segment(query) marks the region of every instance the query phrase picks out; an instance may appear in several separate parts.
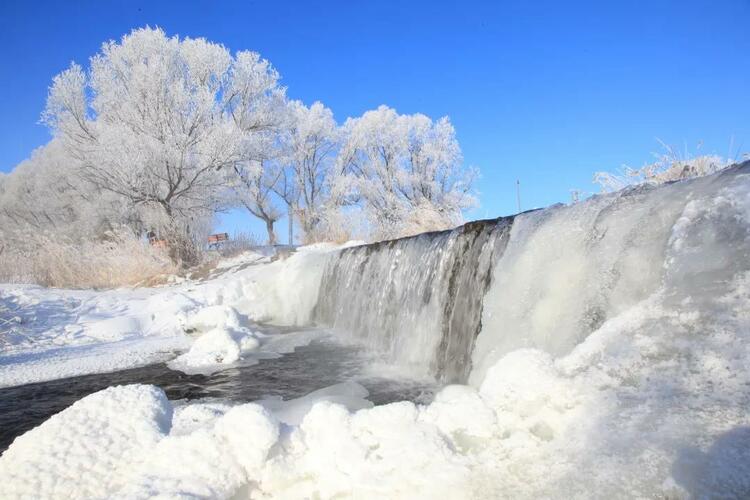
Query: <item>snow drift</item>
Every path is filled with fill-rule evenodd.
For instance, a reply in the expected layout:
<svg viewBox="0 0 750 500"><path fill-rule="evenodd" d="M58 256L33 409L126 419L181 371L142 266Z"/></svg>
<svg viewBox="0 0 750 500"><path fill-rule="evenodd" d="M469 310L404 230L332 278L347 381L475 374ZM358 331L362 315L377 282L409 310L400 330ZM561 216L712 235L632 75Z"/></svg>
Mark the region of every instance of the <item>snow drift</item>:
<svg viewBox="0 0 750 500"><path fill-rule="evenodd" d="M15 441L0 459L0 484L11 485L7 497L104 496L143 498L157 494L174 497L297 498L627 498L750 497L750 162L707 177L660 187L637 187L570 206L557 206L478 226L349 250L304 253L272 264L249 279L230 281L216 287L214 304L230 305L242 313L293 324L316 320L390 355L395 362L470 384L446 386L428 406L402 402L368 408L361 388L343 385L294 402L269 401L237 406L188 403L175 409L153 386L115 387L87 397ZM315 265L307 275L305 260ZM285 289L293 295L283 304Z"/></svg>
<svg viewBox="0 0 750 500"><path fill-rule="evenodd" d="M18 385L74 376L129 368L170 360L176 351L188 351L170 363L173 368L192 373L209 373L251 356L271 342L278 345L278 339L266 339L248 327L251 322L269 322L281 325L305 325L310 323L326 258L336 247L331 244L304 247L286 259L251 253L221 269L218 277L204 282L186 281L166 287L129 289L125 288L102 291L53 289L24 285L0 285L0 314L10 313L1 323L12 325L0 335L0 387ZM310 340L297 336L292 343L299 345Z"/></svg>

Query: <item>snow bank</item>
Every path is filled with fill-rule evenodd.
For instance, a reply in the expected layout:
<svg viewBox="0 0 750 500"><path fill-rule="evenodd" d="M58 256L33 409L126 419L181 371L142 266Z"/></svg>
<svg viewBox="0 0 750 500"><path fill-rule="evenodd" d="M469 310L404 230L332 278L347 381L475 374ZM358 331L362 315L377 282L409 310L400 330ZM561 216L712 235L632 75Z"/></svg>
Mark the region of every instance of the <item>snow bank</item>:
<svg viewBox="0 0 750 500"><path fill-rule="evenodd" d="M90 374L110 372L167 361L177 352L190 348L189 340L183 336L152 336L108 342L56 347L49 347L42 351L25 352L20 354L3 356L0 360L0 387L7 387Z"/></svg>
<svg viewBox="0 0 750 500"><path fill-rule="evenodd" d="M327 258L338 246L320 244L301 248L287 257L271 262L269 258L258 254L244 255L238 262L244 264L256 257L263 261L262 265L233 267L234 271L205 282L186 282L162 288L119 289L104 291L51 289L22 285L0 285L0 313L14 319L0 334L0 387L135 367L171 359L176 352L188 351L172 362L172 367L191 373L210 373L240 360L248 360L258 351L281 353L310 341L314 336L296 337L276 342L248 329L243 321L260 321L286 325L308 325L316 302L321 275ZM279 348L262 349L269 342Z"/></svg>
<svg viewBox="0 0 750 500"><path fill-rule="evenodd" d="M82 498L106 488L109 496L144 498L154 495L230 498L559 498L708 497L746 498L750 493L750 337L750 271L744 271L721 285L724 292L681 298L668 286L608 321L566 355L557 357L535 347L511 350L491 366L478 387L454 385L444 388L428 406L402 402L369 408L364 390L356 385L341 385L292 401L265 400L256 405L188 404L175 409L171 427L162 422L171 409L154 387L113 388L88 397L17 440L0 459L0 484L20 485L6 496L49 496L60 490ZM117 414L115 427L127 432L96 431ZM75 490L53 489L69 483L59 477L78 477ZM700 279L710 262L693 269L692 279ZM145 404L123 403L122 390ZM691 245L678 244L679 252L690 253ZM738 247L725 244L729 256ZM683 269L674 279L688 278Z"/></svg>
<svg viewBox="0 0 750 500"><path fill-rule="evenodd" d="M0 387L135 367L166 360L174 356L174 352L189 348L189 340L185 337L183 327L187 312L196 307L196 301L178 289L120 289L105 292L49 289L33 286L0 285L0 311L4 308L21 319L0 337Z"/></svg>
<svg viewBox="0 0 750 500"><path fill-rule="evenodd" d="M216 269L229 269L244 265L266 262L275 252L274 247L263 247L256 250L249 250L233 257L221 259L216 266Z"/></svg>
<svg viewBox="0 0 750 500"><path fill-rule="evenodd" d="M163 392L156 387L135 385L109 388L84 398L31 431L16 439L11 447L0 458L0 480L5 498L103 498L124 487L127 473L133 464L143 460L146 452L151 449L169 432L172 416L172 409Z"/></svg>
<svg viewBox="0 0 750 500"><path fill-rule="evenodd" d="M221 288L216 290L217 303L230 303L241 313L258 322L268 322L280 325L301 326L311 324L313 310L317 302L320 283L326 262L331 252L340 247L328 244L317 244L299 248L296 252L285 258L281 258L267 265L258 267L236 275L240 280L234 279L230 282L214 281L211 285Z"/></svg>
<svg viewBox="0 0 750 500"><path fill-rule="evenodd" d="M647 208L622 198L604 210L600 198L580 207L529 214L521 220L503 259L508 259L495 280L474 355L475 366L470 385L445 387L428 406L404 402L368 408L362 388L346 384L290 402L274 400L238 406L200 403L183 405L173 412L158 389L141 386L109 389L88 397L16 440L0 459L0 484L13 486L7 497L73 496L265 498L750 498L750 187L750 176L737 173L734 182L707 189L725 177L706 178L677 186ZM200 288L200 304L183 317L199 333L241 331L243 325L226 307L256 318L267 317L294 324L310 314L310 291L327 254L311 248L267 266L241 271L230 281ZM617 224L601 225L628 202L633 212L623 213ZM296 310L279 303L287 292ZM207 347L230 345L208 337ZM559 231L543 222L559 218ZM521 246L534 256L527 260Z"/></svg>

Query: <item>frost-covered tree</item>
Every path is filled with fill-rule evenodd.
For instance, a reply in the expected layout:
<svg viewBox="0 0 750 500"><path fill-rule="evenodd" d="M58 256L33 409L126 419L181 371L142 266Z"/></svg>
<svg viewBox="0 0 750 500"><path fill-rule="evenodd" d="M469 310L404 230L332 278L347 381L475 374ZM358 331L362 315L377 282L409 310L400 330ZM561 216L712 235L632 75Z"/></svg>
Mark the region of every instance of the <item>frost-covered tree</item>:
<svg viewBox="0 0 750 500"><path fill-rule="evenodd" d="M270 160L261 159L238 163L233 167L235 176L231 181L235 197L239 204L251 214L265 223L269 245L275 245L277 241L274 225L285 214L279 207L273 196L275 187L281 176L281 171L277 165Z"/></svg>
<svg viewBox="0 0 750 500"><path fill-rule="evenodd" d="M138 215L117 196L82 181L77 175L79 166L76 160L67 155L66 151L58 139L35 150L31 157L18 165L11 173L4 177L0 207L0 232L6 241L16 237L23 239L31 231L57 234L73 240L104 238L108 232L126 225L135 230L139 223Z"/></svg>
<svg viewBox="0 0 750 500"><path fill-rule="evenodd" d="M342 175L337 177L334 192L339 196L360 204L370 223L373 237L391 237L454 226L462 221L462 211L476 203L471 187L477 171L463 166L461 151L452 125L447 117L434 121L422 114L402 115L384 105L375 110L366 112L362 117L347 120L344 126L345 137L338 161L338 166Z"/></svg>
<svg viewBox="0 0 750 500"><path fill-rule="evenodd" d="M236 164L250 160L247 153L254 150L255 136L273 128L277 124L276 108L284 99L284 90L278 86L278 75L268 62L251 52L240 52L233 56L223 46L200 39L167 37L161 29L137 29L119 40L105 43L99 53L91 59L88 72L76 63L54 78L43 118L73 157L80 162L80 175L98 188L117 194L135 205L146 205L160 209L162 224L177 259L184 260L189 256L184 247L190 242L191 218L203 220L224 206L228 174Z"/></svg>
<svg viewBox="0 0 750 500"><path fill-rule="evenodd" d="M171 264L157 248L151 248L138 236L144 229L143 213L120 196L104 190L84 181L78 174L78 162L70 157L57 138L39 148L9 174L3 176L0 190L0 281L21 282L70 287L87 286L107 286L133 284L171 269Z"/></svg>
<svg viewBox="0 0 750 500"><path fill-rule="evenodd" d="M635 184L659 184L712 174L730 166L733 162L716 155L691 155L686 151L682 153L677 149L659 140L664 151L658 153L653 153L655 160L639 168L623 167L620 172L608 172L602 171L594 173L593 182L601 187L602 192L609 192L616 191Z"/></svg>
<svg viewBox="0 0 750 500"><path fill-rule="evenodd" d="M295 215L300 222L305 241L315 241L324 235L319 234L319 226L325 217L325 211L330 201L330 186L335 168L336 151L339 145L339 131L332 112L318 101L309 107L298 101L291 101L288 107L288 115L287 130L281 137L284 156L281 161L283 165L274 188L276 192L286 203L290 213Z"/></svg>

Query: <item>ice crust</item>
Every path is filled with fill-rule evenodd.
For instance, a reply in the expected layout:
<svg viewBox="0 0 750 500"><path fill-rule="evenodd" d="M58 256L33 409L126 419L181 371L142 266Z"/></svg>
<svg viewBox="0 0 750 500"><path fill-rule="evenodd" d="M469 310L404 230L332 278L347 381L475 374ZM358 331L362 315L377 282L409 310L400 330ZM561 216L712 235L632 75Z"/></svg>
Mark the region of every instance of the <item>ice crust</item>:
<svg viewBox="0 0 750 500"><path fill-rule="evenodd" d="M631 211L609 217L623 208L606 197L520 216L487 295L482 328L473 354L474 366L469 385L447 385L428 406L402 402L370 407L364 388L344 383L293 401L268 400L237 406L215 403L183 404L174 409L158 388L146 386L113 387L85 398L16 440L0 459L0 480L4 497L141 498L279 498L750 498L750 175L737 171L641 192L614 202L631 204ZM186 314L183 320L205 336L216 330L243 335L207 337L205 349L195 341L193 355L243 350L243 338L257 338L238 321L243 315L302 325L309 319L325 253L315 248L252 271L244 270L202 288L201 312Z"/></svg>

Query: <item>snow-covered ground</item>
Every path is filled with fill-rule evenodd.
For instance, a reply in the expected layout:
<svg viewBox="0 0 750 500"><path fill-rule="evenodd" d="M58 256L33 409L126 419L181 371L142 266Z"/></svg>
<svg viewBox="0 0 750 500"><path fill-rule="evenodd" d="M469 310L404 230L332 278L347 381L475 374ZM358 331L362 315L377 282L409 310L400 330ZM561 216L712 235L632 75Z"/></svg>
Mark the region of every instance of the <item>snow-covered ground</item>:
<svg viewBox="0 0 750 500"><path fill-rule="evenodd" d="M171 403L159 388L144 385L113 387L84 398L15 441L0 459L0 482L5 497L170 498L750 498L750 177L741 171L734 177L717 177L656 192L643 191L520 216L488 294L469 384L444 387L428 405L404 401L372 407L362 386L344 383L292 401L268 400L238 405L213 402ZM85 347L137 340L181 338L192 346L172 363L180 369L215 369L217 364L253 354L270 341L242 322L244 317L300 326L310 321L328 249L313 246L281 260L230 272L204 283L186 283L164 289L97 293L45 292L81 311L65 324L82 325L78 337L63 328L46 336L47 351L20 340L13 345L19 362L3 366L3 380L12 380L12 365L32 379L31 357L55 349L54 339ZM46 297L41 289L4 288L6 296ZM95 305L124 317L103 328L111 314L95 315ZM509 282L521 298L512 303L506 295ZM131 305L121 311L119 294L128 294ZM626 276L619 281L600 269ZM582 336L581 317L591 329ZM60 360L53 352L46 357L54 364ZM601 312L589 309L601 299ZM168 318L151 315L168 309ZM624 220L617 210L633 215Z"/></svg>
<svg viewBox="0 0 750 500"><path fill-rule="evenodd" d="M327 244L303 248L285 260L250 252L219 267L220 276L203 282L191 281L155 288L118 289L105 291L50 289L26 285L0 285L0 387L10 386L86 374L113 371L168 360L173 367L189 373L210 372L242 359L246 361L262 350L267 354L270 348L293 349L289 344L292 338L303 343L309 342L314 334L303 333L282 339L269 339L244 323L270 321L284 325L306 325L318 293L305 289L305 282L317 287L325 253L336 247ZM304 262L305 271L301 272L299 262ZM174 360L176 352L184 352Z"/></svg>

